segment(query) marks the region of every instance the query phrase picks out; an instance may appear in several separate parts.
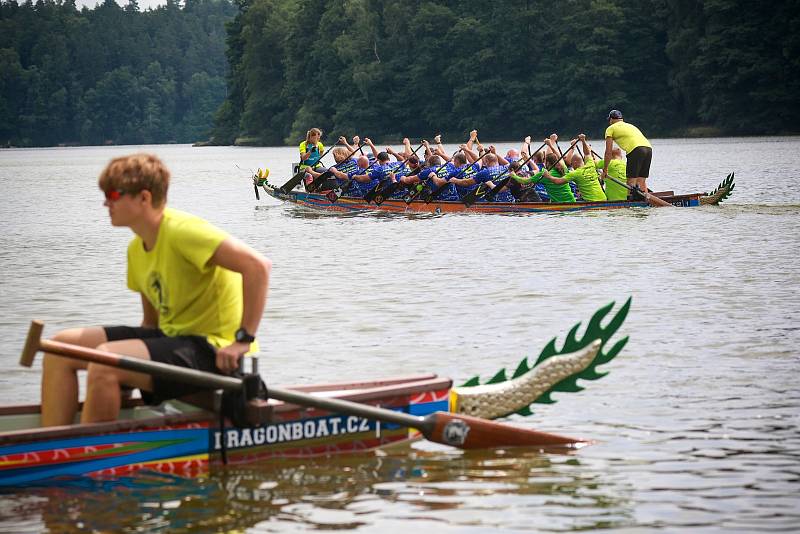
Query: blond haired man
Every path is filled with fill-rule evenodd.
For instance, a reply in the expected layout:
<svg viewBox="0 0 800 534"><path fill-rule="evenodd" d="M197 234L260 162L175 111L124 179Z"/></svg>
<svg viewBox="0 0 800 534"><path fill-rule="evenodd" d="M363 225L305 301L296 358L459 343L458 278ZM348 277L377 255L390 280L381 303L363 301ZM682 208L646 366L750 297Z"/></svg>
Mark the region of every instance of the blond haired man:
<svg viewBox="0 0 800 534"><path fill-rule="evenodd" d="M112 226L129 227L135 234L127 249L127 286L141 296L143 315L141 326L99 326L68 329L57 333L56 340L204 371L230 374L238 368L240 358L255 347L255 335L265 306L271 262L255 251L198 217L166 207L170 172L155 155L135 154L113 159L99 177L99 187L104 193ZM45 354L42 382L42 426L72 424L78 409L78 370L87 369L87 389L80 421L86 423L115 420L121 406L121 386L138 388L149 403L194 393L193 387L126 370Z"/></svg>

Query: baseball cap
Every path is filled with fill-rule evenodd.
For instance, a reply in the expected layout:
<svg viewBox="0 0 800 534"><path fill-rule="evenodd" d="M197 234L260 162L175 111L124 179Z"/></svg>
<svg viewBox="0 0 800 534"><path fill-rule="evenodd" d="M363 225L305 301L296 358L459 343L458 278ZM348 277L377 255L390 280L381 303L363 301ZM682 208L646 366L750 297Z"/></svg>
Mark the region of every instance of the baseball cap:
<svg viewBox="0 0 800 534"><path fill-rule="evenodd" d="M608 115L608 119L622 119L623 117L621 111L614 109L610 111Z"/></svg>

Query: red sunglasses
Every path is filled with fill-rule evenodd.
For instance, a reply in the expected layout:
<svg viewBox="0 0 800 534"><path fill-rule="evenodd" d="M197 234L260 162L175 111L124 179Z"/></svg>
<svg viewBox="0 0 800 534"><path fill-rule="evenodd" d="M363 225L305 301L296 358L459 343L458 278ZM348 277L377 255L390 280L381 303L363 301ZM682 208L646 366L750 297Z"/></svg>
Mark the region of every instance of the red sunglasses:
<svg viewBox="0 0 800 534"><path fill-rule="evenodd" d="M107 201L113 202L118 200L128 192L120 189L112 189L105 192L105 197Z"/></svg>

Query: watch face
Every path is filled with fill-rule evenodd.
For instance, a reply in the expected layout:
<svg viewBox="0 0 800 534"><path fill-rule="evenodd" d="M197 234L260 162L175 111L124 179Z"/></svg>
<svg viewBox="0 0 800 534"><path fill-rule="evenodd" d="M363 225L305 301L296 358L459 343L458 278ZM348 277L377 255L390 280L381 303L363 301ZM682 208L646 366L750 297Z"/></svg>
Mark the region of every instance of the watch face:
<svg viewBox="0 0 800 534"><path fill-rule="evenodd" d="M248 333L244 328L240 328L235 334L236 341L241 342L253 342L255 338Z"/></svg>

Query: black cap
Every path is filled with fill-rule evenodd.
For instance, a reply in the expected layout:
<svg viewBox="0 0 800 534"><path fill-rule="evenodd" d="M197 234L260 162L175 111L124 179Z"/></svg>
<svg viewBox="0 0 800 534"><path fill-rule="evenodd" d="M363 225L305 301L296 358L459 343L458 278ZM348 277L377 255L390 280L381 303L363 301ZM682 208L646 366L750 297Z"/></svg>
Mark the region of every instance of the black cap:
<svg viewBox="0 0 800 534"><path fill-rule="evenodd" d="M615 119L622 119L623 117L622 112L618 110L614 109L609 112L608 116L608 120Z"/></svg>

